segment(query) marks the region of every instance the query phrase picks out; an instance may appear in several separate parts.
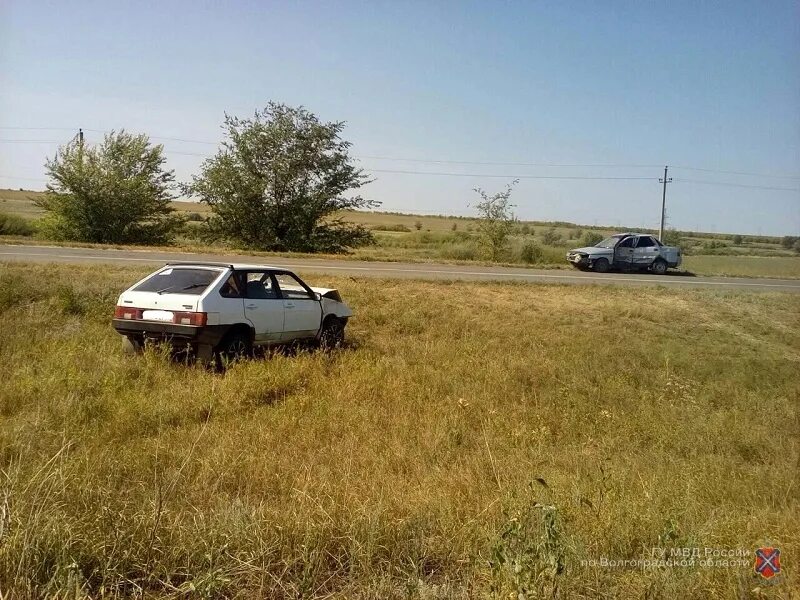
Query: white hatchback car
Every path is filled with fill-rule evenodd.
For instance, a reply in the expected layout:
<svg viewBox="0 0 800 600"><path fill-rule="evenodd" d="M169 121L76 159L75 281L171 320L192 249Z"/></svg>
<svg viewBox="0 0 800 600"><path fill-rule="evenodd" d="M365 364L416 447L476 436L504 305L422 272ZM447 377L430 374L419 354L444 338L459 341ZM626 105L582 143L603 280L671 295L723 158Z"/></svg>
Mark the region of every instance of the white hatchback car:
<svg viewBox="0 0 800 600"><path fill-rule="evenodd" d="M112 325L122 335L125 348L130 351L140 351L146 340L167 341L177 348L189 349L201 360L209 360L215 356L231 358L250 354L254 346L266 346L286 344L298 341L315 341L327 347L335 347L343 343L345 326L353 313L335 289L312 288L291 272L281 268L259 265L198 263L170 263L135 284L119 296Z"/></svg>

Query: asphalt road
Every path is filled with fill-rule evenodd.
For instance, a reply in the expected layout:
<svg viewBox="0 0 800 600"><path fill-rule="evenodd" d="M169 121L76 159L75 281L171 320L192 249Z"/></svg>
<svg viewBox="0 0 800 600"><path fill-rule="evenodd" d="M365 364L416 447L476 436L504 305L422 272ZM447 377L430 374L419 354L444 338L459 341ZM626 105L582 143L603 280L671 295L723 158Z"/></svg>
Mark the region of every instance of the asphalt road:
<svg viewBox="0 0 800 600"><path fill-rule="evenodd" d="M662 285L670 287L800 292L800 280L782 279L701 277L677 273L658 276L648 273L613 273L599 274L574 270L543 270L472 265L455 265L424 263L373 262L306 258L267 258L259 256L202 254L141 250L125 250L19 245L0 245L0 263L10 261L73 263L129 264L158 265L172 261L240 262L254 264L268 264L304 273L333 273L355 277L405 278L418 279L527 281L533 283L594 284L638 286L647 285Z"/></svg>

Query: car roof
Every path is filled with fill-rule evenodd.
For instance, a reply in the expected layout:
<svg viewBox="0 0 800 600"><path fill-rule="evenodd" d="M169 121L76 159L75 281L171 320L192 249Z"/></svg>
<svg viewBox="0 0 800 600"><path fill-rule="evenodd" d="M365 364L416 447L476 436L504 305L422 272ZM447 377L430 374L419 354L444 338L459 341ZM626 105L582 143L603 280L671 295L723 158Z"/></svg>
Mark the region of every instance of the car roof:
<svg viewBox="0 0 800 600"><path fill-rule="evenodd" d="M164 266L181 267L216 268L224 268L236 270L266 270L285 271L285 268L276 266L240 263L205 262L184 261L178 262L169 262Z"/></svg>
<svg viewBox="0 0 800 600"><path fill-rule="evenodd" d="M625 232L627 233L622 233L614 234L610 237L618 237L639 236L651 236L654 234L647 233Z"/></svg>

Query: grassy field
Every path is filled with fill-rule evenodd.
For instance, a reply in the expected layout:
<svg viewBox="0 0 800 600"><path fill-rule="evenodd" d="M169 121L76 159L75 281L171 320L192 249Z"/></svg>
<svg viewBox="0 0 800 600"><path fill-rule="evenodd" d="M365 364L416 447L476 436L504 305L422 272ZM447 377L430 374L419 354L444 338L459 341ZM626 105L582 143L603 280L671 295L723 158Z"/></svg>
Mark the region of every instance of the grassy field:
<svg viewBox="0 0 800 600"><path fill-rule="evenodd" d="M800 256L772 256L768 257L758 256L747 256L689 255L684 258L683 268L693 273L700 274L722 276L751 277L800 278Z"/></svg>
<svg viewBox="0 0 800 600"><path fill-rule="evenodd" d="M332 354L281 355L236 364L224 375L172 362L153 351L135 359L124 355L108 321L117 293L146 272L137 268L84 267L0 264L0 539L0 587L5 597L406 598L548 597L699 598L789 597L798 584L800 505L797 483L800 448L800 296L644 289L610 288L479 283L365 282L328 276L308 277L315 284L338 287L355 309L347 348ZM748 566L641 569L585 566L583 560L651 558L651 548L752 549L768 541L781 548L785 574L776 586L763 586Z"/></svg>
<svg viewBox="0 0 800 600"><path fill-rule="evenodd" d="M429 215L414 215L379 212L347 211L342 216L351 221L362 224L372 230L376 244L353 250L349 258L385 261L478 263L488 262L477 233L479 223L475 219ZM752 277L800 278L800 254L781 247L779 238L747 237L737 245L726 235L685 232L681 237L685 258L685 268L698 275L722 275ZM540 268L571 268L565 261L566 250L586 245L586 235L592 233L604 236L616 232L612 228L590 227L560 223L530 222L517 222L501 264L530 266ZM36 239L34 225L42 213L33 203L36 192L0 190L0 240L15 242ZM222 251L234 249L221 243L210 246L196 235L200 222L209 212L208 206L200 203L176 201L173 206L193 219L176 241L176 247L189 251ZM2 214L25 218L29 222L3 224ZM3 235L19 232L21 227L28 230L27 237Z"/></svg>

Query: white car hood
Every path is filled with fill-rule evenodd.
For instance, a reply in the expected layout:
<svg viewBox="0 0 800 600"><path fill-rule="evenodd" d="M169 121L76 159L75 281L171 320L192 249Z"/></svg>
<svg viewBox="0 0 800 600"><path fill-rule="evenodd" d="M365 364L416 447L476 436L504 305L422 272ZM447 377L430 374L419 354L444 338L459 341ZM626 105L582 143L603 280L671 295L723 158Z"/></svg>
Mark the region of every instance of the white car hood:
<svg viewBox="0 0 800 600"><path fill-rule="evenodd" d="M571 254L576 252L583 253L589 255L600 255L613 254L614 250L613 248L605 248L594 246L590 247L584 247L570 250Z"/></svg>

